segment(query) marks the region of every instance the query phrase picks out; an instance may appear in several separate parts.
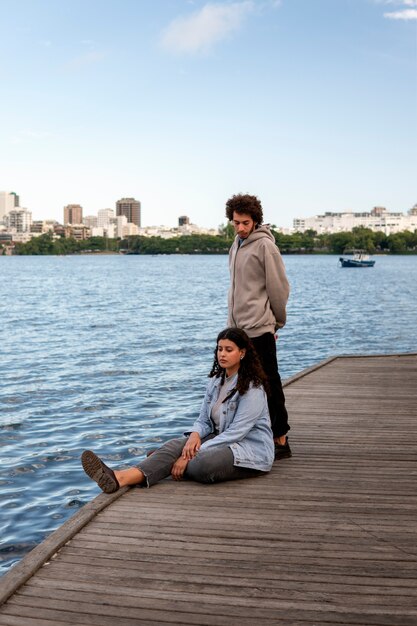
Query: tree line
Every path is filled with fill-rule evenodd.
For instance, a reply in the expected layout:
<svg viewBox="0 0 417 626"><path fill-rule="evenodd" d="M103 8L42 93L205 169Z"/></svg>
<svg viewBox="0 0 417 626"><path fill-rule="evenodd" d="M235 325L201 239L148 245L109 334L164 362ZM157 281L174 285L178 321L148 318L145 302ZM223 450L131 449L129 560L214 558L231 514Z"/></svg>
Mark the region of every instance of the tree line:
<svg viewBox="0 0 417 626"><path fill-rule="evenodd" d="M55 239L51 232L33 238L27 243L16 243L13 253L19 255L59 255L97 253L117 253L150 255L155 254L227 254L234 238L233 227L229 224L221 227L219 236L203 235L187 235L166 239L159 237L132 236L122 239L110 239L96 236L85 240L76 240L72 238L63 238ZM417 231L412 232L406 231L390 235L359 227L349 232L318 235L314 230L286 235L272 229L275 241L283 254L342 254L353 249L362 249L370 253L405 254L417 254Z"/></svg>
<svg viewBox="0 0 417 626"><path fill-rule="evenodd" d="M291 235L284 235L278 232L274 231L275 240L282 253L319 253L342 254L346 251L350 251L354 249L362 249L369 253L413 254L417 253L417 232L404 231L386 236L383 232L374 232L368 228L354 227L353 231L318 235L314 230L309 230L304 233L295 233Z"/></svg>

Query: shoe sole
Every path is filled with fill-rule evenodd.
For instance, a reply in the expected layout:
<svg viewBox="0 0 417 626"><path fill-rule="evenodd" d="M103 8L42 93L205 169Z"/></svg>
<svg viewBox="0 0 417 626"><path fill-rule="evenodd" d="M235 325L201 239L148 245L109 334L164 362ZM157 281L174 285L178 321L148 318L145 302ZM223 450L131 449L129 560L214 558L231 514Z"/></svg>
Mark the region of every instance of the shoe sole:
<svg viewBox="0 0 417 626"><path fill-rule="evenodd" d="M82 466L86 474L101 488L104 493L109 494L113 493L119 489L119 486L116 479L109 472L104 464L94 452L88 450L83 452L81 458Z"/></svg>

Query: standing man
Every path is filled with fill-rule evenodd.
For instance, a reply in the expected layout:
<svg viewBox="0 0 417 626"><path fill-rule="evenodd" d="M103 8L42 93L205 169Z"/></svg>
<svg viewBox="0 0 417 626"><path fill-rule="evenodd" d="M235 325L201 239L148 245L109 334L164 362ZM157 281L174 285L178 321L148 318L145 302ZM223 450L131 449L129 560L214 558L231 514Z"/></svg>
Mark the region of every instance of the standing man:
<svg viewBox="0 0 417 626"><path fill-rule="evenodd" d="M229 253L230 285L228 299L228 326L241 327L252 340L269 381L270 391L268 403L275 445L275 458L279 459L291 456L291 451L286 433L290 430L281 379L278 370L275 334L278 328L282 328L286 321L286 305L289 294L289 285L281 255L268 226L263 225L263 209L257 196L239 194L231 197L226 204L226 216L233 225L236 237Z"/></svg>

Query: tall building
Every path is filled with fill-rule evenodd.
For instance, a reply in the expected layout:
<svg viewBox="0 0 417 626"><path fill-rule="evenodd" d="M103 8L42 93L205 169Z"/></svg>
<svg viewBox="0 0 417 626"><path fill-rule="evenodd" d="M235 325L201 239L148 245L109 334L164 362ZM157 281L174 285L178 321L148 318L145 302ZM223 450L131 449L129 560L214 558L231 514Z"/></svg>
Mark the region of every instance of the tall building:
<svg viewBox="0 0 417 626"><path fill-rule="evenodd" d="M118 216L115 218L116 228L116 237L118 238L122 238L125 236L125 232L127 224L127 220L126 216L122 215L123 216Z"/></svg>
<svg viewBox="0 0 417 626"><path fill-rule="evenodd" d="M0 221L2 221L5 215L17 206L19 206L15 204L16 200L16 197L14 193L4 192L6 191L0 191Z"/></svg>
<svg viewBox="0 0 417 626"><path fill-rule="evenodd" d="M97 226L100 227L106 227L111 223L111 219L114 218L115 214L114 215L114 210L110 209L101 209L98 211L97 222Z"/></svg>
<svg viewBox="0 0 417 626"><path fill-rule="evenodd" d="M127 219L128 223L136 224L139 228L141 225L141 203L133 198L123 198L116 202L116 216L125 215Z"/></svg>
<svg viewBox="0 0 417 626"><path fill-rule="evenodd" d="M23 208L14 208L6 214L4 218L4 223L7 229L13 230L18 233L23 233L30 232L31 228L32 220L32 213Z"/></svg>
<svg viewBox="0 0 417 626"><path fill-rule="evenodd" d="M11 192L10 195L14 196L14 207L16 208L20 206L20 201L19 197L15 192Z"/></svg>
<svg viewBox="0 0 417 626"><path fill-rule="evenodd" d="M64 225L69 224L73 224L82 225L82 207L77 204L71 204L64 207Z"/></svg>
<svg viewBox="0 0 417 626"><path fill-rule="evenodd" d="M179 227L190 224L190 220L188 216L180 216L178 219L178 223Z"/></svg>

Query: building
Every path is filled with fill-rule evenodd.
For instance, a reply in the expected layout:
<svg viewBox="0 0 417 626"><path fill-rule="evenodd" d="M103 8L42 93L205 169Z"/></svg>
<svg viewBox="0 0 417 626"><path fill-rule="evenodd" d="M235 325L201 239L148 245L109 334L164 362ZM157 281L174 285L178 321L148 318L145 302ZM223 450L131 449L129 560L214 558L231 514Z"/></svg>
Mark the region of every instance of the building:
<svg viewBox="0 0 417 626"><path fill-rule="evenodd" d="M141 224L141 203L133 198L123 198L116 202L116 216L125 215L128 223L132 223L140 228Z"/></svg>
<svg viewBox="0 0 417 626"><path fill-rule="evenodd" d="M66 227L61 224L55 222L53 232L54 233L53 237L56 238L65 238L66 236L66 229L69 227Z"/></svg>
<svg viewBox="0 0 417 626"><path fill-rule="evenodd" d="M65 238L73 238L77 240L87 240L90 236L90 229L84 225L80 224L75 225L66 225L64 231Z"/></svg>
<svg viewBox="0 0 417 626"><path fill-rule="evenodd" d="M15 208L18 207L20 207L20 199L18 195L14 192L10 192L10 195L14 196L14 204Z"/></svg>
<svg viewBox="0 0 417 626"><path fill-rule="evenodd" d="M126 236L128 234L126 230L128 222L126 216L122 215L114 218L115 228L116 226L116 232L115 236L118 238L122 238Z"/></svg>
<svg viewBox="0 0 417 626"><path fill-rule="evenodd" d="M64 207L64 225L71 224L82 224L83 220L82 215L82 207L78 204L70 204Z"/></svg>
<svg viewBox="0 0 417 626"><path fill-rule="evenodd" d="M179 235L208 235L215 236L219 235L219 229L209 229L200 227L195 224L191 223L189 218L183 215L179 220L179 225L177 229L176 229Z"/></svg>
<svg viewBox="0 0 417 626"><path fill-rule="evenodd" d="M54 220L37 220L32 222L30 230L32 234L36 234L39 235L44 234L48 232L54 232L54 228L56 223Z"/></svg>
<svg viewBox="0 0 417 626"><path fill-rule="evenodd" d="M16 233L29 233L31 229L32 219L32 213L23 208L14 208L5 215L3 219L4 224L7 230Z"/></svg>
<svg viewBox="0 0 417 626"><path fill-rule="evenodd" d="M98 211L97 220L97 227L101 227L104 228L108 226L111 222L111 221L115 216L115 211L109 208L107 209L102 209Z"/></svg>
<svg viewBox="0 0 417 626"><path fill-rule="evenodd" d="M417 228L417 206L414 206L407 214L388 212L386 208L382 207L375 207L369 212L349 212L339 213L327 212L322 215L318 215L308 218L297 218L293 220L294 231L303 233L308 230L312 230L317 232L317 234L332 234L340 232L350 232L353 228L360 227L366 228L376 232L382 232L386 235L404 231L409 231L414 232Z"/></svg>
<svg viewBox="0 0 417 626"><path fill-rule="evenodd" d="M158 226L149 226L141 228L138 234L147 237L160 237L163 239L168 239L181 236L194 235L202 235L219 236L219 229L212 229L202 228L192 223L188 223L181 226L171 228L171 227L162 225Z"/></svg>
<svg viewBox="0 0 417 626"><path fill-rule="evenodd" d="M101 237L110 239L114 239L116 236L116 224L108 224L105 226L97 226L92 228L90 235L92 237Z"/></svg>
<svg viewBox="0 0 417 626"><path fill-rule="evenodd" d="M8 233L4 233L0 232L0 246L3 245L8 245L12 246L13 244L13 238L12 234Z"/></svg>
<svg viewBox="0 0 417 626"><path fill-rule="evenodd" d="M0 191L0 221L2 221L5 215L10 211L14 209L19 206L18 201L19 203L19 198L14 192L10 192Z"/></svg>
<svg viewBox="0 0 417 626"><path fill-rule="evenodd" d="M89 215L91 216L85 216L83 219L83 224L89 228L91 229L97 227L98 225L98 217L93 215Z"/></svg>
<svg viewBox="0 0 417 626"><path fill-rule="evenodd" d="M12 234L13 242L14 243L20 243L24 244L31 240L33 236L33 234L29 232L21 232L17 233L17 232Z"/></svg>
<svg viewBox="0 0 417 626"><path fill-rule="evenodd" d="M131 222L127 222L122 228L122 237L135 236L140 234L140 230L138 226L135 224Z"/></svg>

